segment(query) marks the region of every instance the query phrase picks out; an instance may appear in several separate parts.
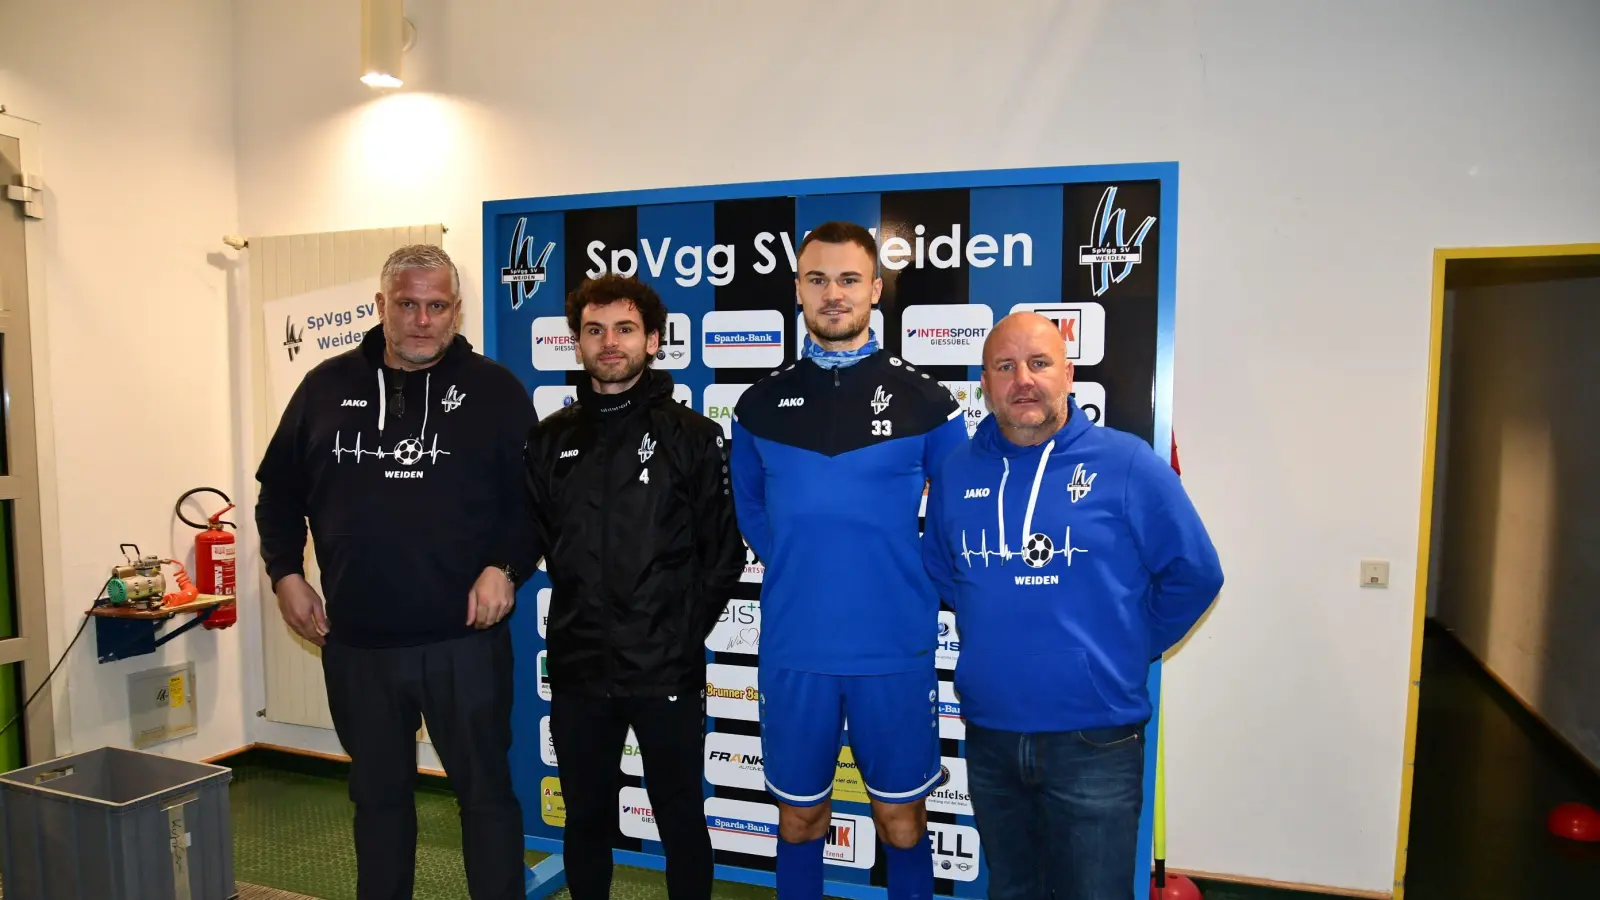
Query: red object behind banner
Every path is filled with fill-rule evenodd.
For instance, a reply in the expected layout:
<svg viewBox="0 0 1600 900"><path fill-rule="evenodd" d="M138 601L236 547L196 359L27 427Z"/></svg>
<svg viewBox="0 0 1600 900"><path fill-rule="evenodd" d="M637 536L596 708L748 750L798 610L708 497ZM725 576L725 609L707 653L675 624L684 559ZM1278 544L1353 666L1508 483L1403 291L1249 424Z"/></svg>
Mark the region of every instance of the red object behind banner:
<svg viewBox="0 0 1600 900"><path fill-rule="evenodd" d="M1202 900L1203 896L1197 885L1191 880L1185 876L1168 873L1166 877L1165 887L1158 887L1153 878L1150 893L1151 900Z"/></svg>

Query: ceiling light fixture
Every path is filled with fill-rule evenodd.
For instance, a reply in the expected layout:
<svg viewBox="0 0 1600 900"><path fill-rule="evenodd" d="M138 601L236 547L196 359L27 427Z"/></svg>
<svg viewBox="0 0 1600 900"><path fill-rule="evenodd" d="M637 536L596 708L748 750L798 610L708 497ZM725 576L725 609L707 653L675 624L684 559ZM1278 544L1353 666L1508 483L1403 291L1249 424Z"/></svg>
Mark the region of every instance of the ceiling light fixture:
<svg viewBox="0 0 1600 900"><path fill-rule="evenodd" d="M416 30L410 21L404 18L404 0L361 0L362 68L361 82L375 88L393 88L402 86L401 66L403 54L415 44Z"/></svg>

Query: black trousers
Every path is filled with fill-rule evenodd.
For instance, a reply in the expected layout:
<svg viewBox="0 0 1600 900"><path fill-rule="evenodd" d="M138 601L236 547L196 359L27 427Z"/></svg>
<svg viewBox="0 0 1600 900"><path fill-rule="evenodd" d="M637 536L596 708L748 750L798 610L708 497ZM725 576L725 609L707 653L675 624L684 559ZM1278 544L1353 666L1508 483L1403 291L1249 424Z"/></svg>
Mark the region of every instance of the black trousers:
<svg viewBox="0 0 1600 900"><path fill-rule="evenodd" d="M508 754L512 741L513 651L509 629L503 624L463 638L412 647L385 649L356 648L329 642L323 649L323 667L330 709L339 740L352 759L349 795L355 806L354 834L358 871L357 900L412 900L417 827L413 788L417 769L416 738L422 717L459 802L465 867L470 900L521 900L525 897L522 813L512 786Z"/></svg>
<svg viewBox="0 0 1600 900"><path fill-rule="evenodd" d="M712 849L704 812L703 769L705 706L698 689L669 698L608 698L556 690L553 694L550 725L566 812L563 853L568 884L573 900L603 900L610 896L613 845L618 831L621 756L630 725L637 736L647 792L664 851L667 890L670 900L709 900L713 881Z"/></svg>

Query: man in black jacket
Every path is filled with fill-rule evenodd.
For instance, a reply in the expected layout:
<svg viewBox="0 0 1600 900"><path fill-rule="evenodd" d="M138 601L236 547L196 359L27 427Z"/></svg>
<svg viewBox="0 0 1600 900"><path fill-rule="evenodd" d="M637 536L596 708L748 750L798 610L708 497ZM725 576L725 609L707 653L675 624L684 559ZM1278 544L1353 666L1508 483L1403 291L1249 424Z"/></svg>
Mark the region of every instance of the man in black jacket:
<svg viewBox="0 0 1600 900"><path fill-rule="evenodd" d="M713 864L702 790L707 638L743 572L744 555L728 481L727 450L720 425L673 400L671 375L650 367L666 323L666 310L655 291L637 279L608 276L586 282L566 298L566 313L587 378L579 385L577 402L539 422L527 443L527 468L540 550L553 583L547 629L548 674L552 691L551 732L567 812L563 855L573 900L608 898L612 868L611 839L617 827L620 759L629 726L638 738L647 789L665 855L668 893L672 900L705 900L711 896Z"/></svg>
<svg viewBox="0 0 1600 900"><path fill-rule="evenodd" d="M522 814L509 775L514 658L508 624L516 590L536 565L521 461L527 432L534 420L530 398L512 372L480 355L457 333L461 306L458 274L448 255L434 246L399 248L385 262L376 301L381 321L357 347L323 362L308 372L288 403L256 474L261 488L255 512L263 556L284 619L301 637L320 647L330 710L340 742L352 759L350 778L360 900L410 900L417 836L413 786L416 769L416 737L422 718L459 799L468 889L472 900L510 900L524 896ZM327 605L303 576L308 519Z"/></svg>

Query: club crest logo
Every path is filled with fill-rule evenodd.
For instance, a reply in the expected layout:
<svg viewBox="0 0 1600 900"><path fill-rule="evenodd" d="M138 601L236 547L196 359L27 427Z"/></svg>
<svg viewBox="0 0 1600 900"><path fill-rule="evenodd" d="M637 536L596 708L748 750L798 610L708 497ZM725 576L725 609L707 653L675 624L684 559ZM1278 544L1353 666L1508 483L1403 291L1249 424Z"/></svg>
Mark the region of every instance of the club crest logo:
<svg viewBox="0 0 1600 900"><path fill-rule="evenodd" d="M555 242L546 242L536 255L537 243L533 237L525 234L527 219L523 217L517 221L511 240L508 257L508 264L500 269L500 282L509 288L511 310L518 310L524 302L534 296L547 279L547 264L555 246Z"/></svg>

